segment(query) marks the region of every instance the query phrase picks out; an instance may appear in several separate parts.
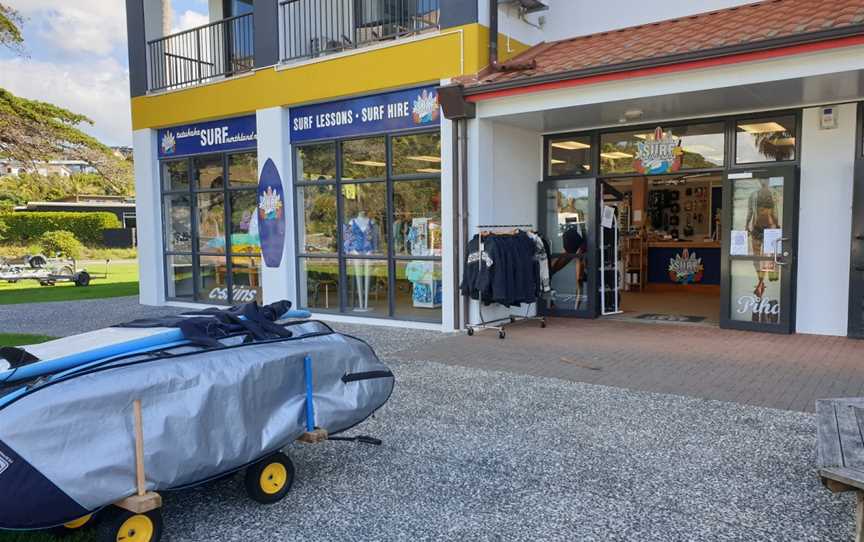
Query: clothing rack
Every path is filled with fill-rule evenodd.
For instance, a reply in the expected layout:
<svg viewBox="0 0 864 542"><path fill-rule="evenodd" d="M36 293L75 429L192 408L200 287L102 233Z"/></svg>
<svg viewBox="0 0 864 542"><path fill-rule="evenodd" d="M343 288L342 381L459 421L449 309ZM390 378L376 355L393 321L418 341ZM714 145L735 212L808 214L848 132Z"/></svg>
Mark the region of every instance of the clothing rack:
<svg viewBox="0 0 864 542"><path fill-rule="evenodd" d="M473 336L476 330L490 329L497 330L500 339L506 339L506 334L505 327L519 321L539 321L542 329L546 327L546 319L542 316L529 316L531 305L536 305L536 301L530 304L526 307L526 314L522 316L511 315L507 317L486 321L482 312L483 300L476 300L478 305L478 310L481 321L477 324L467 324L466 327L468 336ZM506 229L513 229L534 231L535 228L533 224L482 224L477 226L478 231L478 254L482 255L484 250L483 243L483 230ZM483 258L479 257L477 266L482 268Z"/></svg>

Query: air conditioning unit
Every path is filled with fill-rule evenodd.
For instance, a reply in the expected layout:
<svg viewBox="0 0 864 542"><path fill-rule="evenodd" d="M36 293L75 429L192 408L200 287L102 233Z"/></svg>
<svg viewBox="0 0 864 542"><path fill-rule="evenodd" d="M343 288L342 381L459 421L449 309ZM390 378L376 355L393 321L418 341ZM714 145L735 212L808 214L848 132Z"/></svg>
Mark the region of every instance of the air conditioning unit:
<svg viewBox="0 0 864 542"><path fill-rule="evenodd" d="M498 0L498 4L509 4L518 6L525 14L548 10L549 6L541 0Z"/></svg>

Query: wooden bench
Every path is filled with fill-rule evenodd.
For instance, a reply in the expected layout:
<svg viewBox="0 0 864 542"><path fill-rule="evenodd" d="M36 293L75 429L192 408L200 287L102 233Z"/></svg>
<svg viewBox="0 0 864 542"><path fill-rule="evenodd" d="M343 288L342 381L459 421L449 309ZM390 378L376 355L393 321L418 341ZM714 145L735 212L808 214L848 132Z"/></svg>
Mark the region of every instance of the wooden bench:
<svg viewBox="0 0 864 542"><path fill-rule="evenodd" d="M818 472L823 484L833 492L843 492L854 491L857 497L856 514L856 542L864 542L864 398L842 398L838 399L818 400L816 404L817 426L817 450Z"/></svg>

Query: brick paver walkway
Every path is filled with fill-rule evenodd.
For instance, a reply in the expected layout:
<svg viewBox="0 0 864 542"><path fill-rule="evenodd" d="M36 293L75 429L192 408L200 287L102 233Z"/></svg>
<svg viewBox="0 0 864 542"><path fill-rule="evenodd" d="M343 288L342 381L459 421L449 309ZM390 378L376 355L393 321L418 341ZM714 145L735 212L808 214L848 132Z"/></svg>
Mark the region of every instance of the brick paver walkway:
<svg viewBox="0 0 864 542"><path fill-rule="evenodd" d="M424 360L627 388L700 397L789 410L813 411L816 398L851 396L864 396L864 342L845 338L804 335L787 336L725 330L708 326L654 324L601 320L550 319L547 329L540 329L536 322L525 322L507 327L507 338L501 341L493 331L483 331L472 337L461 335L398 354L404 359Z"/></svg>

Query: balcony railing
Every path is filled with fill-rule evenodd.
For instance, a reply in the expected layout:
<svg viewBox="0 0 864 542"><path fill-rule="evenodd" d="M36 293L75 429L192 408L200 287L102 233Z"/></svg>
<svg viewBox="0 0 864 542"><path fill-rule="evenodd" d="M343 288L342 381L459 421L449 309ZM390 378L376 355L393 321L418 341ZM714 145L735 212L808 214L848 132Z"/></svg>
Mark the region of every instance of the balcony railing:
<svg viewBox="0 0 864 542"><path fill-rule="evenodd" d="M378 42L406 37L439 28L439 0L284 0L280 2L282 33L282 61L289 61L310 58L366 46Z"/></svg>
<svg viewBox="0 0 864 542"><path fill-rule="evenodd" d="M175 89L201 84L216 79L252 70L254 63L254 34L252 14L245 14L225 19L148 42L148 55L149 89L153 91Z"/></svg>

